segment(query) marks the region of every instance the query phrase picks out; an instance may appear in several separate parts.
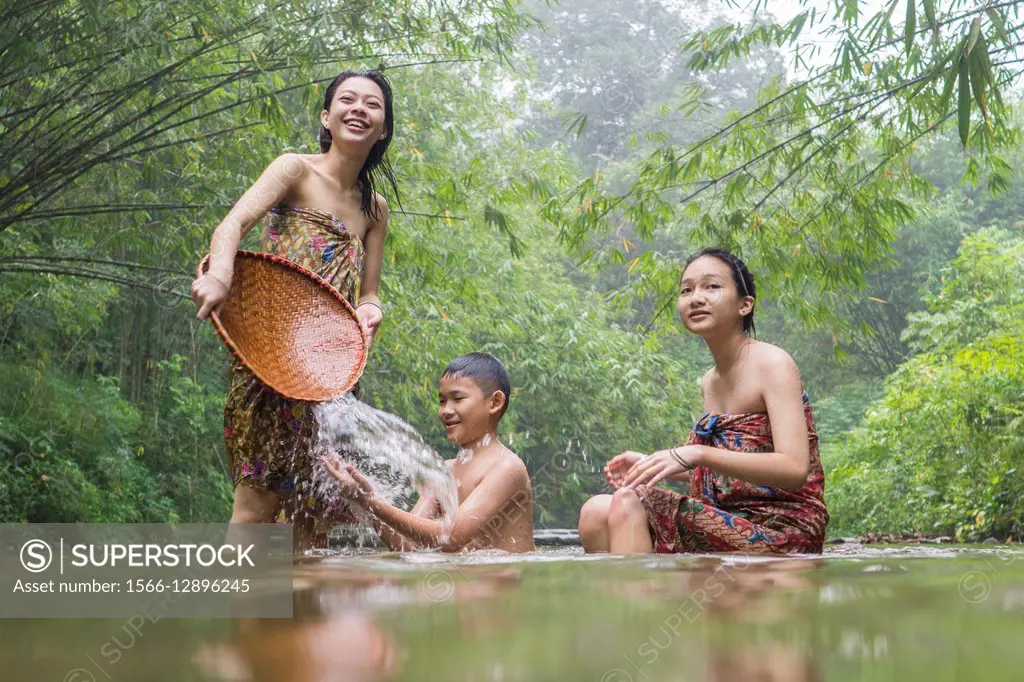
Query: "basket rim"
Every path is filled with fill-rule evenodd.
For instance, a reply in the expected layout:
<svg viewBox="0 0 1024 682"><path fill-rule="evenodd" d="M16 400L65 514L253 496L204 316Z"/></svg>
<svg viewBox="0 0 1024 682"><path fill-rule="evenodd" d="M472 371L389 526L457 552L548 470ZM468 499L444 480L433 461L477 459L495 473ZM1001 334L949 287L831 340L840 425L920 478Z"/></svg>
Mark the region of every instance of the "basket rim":
<svg viewBox="0 0 1024 682"><path fill-rule="evenodd" d="M280 390L259 373L240 350L223 325L218 314L214 312L210 312L210 319L216 333L227 346L232 355L249 371L268 387L288 399L305 402L322 402L336 398L352 389L356 384L364 371L368 353L368 341L366 333L359 321L354 308L337 289L316 273L290 260L274 254L239 249L236 253L236 261L239 257L266 261L276 264L308 277L342 304L345 311L356 321L362 343L362 348L356 365L353 369L344 391L323 399L312 399L290 392ZM200 272L205 272L209 259L208 255L199 265Z"/></svg>

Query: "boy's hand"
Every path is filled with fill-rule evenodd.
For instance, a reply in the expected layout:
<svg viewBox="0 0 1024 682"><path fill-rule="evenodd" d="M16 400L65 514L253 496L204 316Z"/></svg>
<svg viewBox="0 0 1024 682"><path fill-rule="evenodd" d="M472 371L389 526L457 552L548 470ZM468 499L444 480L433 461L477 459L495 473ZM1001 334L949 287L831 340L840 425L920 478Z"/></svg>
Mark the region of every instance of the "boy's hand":
<svg viewBox="0 0 1024 682"><path fill-rule="evenodd" d="M342 495L351 499L361 504L365 504L373 495L372 485L353 465L343 463L338 455L330 455L323 458L324 465L328 472L338 481Z"/></svg>
<svg viewBox="0 0 1024 682"><path fill-rule="evenodd" d="M647 455L643 453L631 451L626 451L612 458L603 468L604 473L609 484L614 489L619 489L624 485L627 472L639 461Z"/></svg>

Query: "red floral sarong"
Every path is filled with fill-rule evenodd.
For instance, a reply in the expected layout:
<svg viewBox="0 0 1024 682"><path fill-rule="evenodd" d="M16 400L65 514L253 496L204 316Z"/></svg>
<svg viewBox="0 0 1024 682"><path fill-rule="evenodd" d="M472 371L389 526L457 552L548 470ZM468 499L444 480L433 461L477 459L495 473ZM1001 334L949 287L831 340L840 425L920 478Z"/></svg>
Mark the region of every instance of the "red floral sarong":
<svg viewBox="0 0 1024 682"><path fill-rule="evenodd" d="M819 457L818 439L811 408L805 394L804 404L810 447L810 472L807 480L799 491L793 492L754 484L719 474L703 466L697 467L691 476L689 496L658 488L637 487L637 492L647 512L656 553L692 552L821 553L829 517L824 501L824 477ZM761 412L740 414L706 414L697 422L687 443L745 452L772 452L774 448L768 413Z"/></svg>

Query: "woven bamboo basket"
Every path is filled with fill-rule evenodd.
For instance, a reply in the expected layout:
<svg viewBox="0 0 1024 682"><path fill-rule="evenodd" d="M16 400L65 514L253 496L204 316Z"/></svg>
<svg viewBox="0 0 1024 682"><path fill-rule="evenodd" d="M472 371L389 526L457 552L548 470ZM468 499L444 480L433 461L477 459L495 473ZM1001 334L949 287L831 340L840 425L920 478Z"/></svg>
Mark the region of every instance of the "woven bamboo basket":
<svg viewBox="0 0 1024 682"><path fill-rule="evenodd" d="M355 386L364 369L368 345L365 333L348 301L326 281L314 273L290 261L270 254L238 250L230 292L219 313L211 313L210 318L216 332L234 356L268 387L290 399L314 402L326 401L339 397ZM208 255L199 265L198 274L206 273L209 259Z"/></svg>

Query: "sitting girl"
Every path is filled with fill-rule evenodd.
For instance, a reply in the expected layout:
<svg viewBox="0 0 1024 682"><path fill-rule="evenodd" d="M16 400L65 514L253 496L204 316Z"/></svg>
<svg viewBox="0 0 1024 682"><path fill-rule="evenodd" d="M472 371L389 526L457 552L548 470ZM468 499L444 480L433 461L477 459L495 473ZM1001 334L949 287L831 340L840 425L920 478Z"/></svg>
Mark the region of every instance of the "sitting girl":
<svg viewBox="0 0 1024 682"><path fill-rule="evenodd" d="M621 553L729 552L770 553L821 553L828 521L816 429L794 360L783 349L752 339L755 290L753 277L739 258L721 249L705 249L689 259L681 278L677 310L687 329L705 340L716 362L700 381L706 414L696 423L686 445L672 447L647 455L632 451L617 455L603 468L615 494L592 497L581 509L579 529L585 551ZM688 496L654 487L665 479L689 483Z"/></svg>

